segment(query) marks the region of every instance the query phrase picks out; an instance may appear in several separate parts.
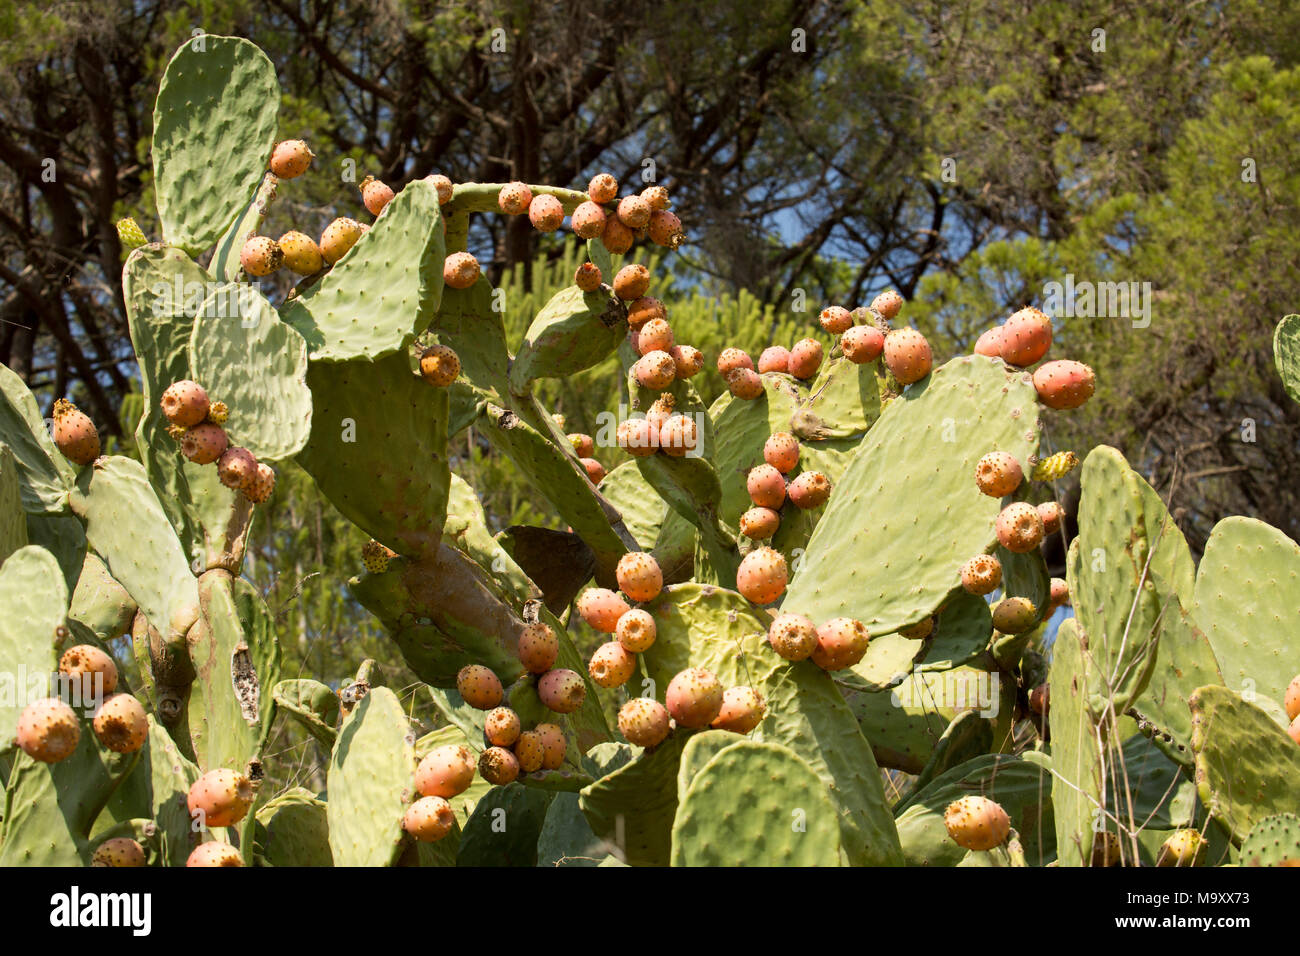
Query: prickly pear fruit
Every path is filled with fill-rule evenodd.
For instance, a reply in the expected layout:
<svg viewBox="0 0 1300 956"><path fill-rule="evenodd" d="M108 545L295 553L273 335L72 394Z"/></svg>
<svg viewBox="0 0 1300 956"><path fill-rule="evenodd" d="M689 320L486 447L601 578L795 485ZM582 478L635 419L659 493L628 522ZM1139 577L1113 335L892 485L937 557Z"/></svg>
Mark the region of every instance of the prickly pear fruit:
<svg viewBox="0 0 1300 956"><path fill-rule="evenodd" d="M362 560L365 569L374 575L387 571L391 558L397 554L378 541L371 538L362 548Z"/></svg>
<svg viewBox="0 0 1300 956"><path fill-rule="evenodd" d="M1043 364L1034 372L1033 382L1040 401L1050 408L1061 410L1073 409L1082 405L1094 393L1096 384L1095 373L1089 366L1073 360L1058 360Z"/></svg>
<svg viewBox="0 0 1300 956"><path fill-rule="evenodd" d="M478 281L480 274L480 268L477 259L468 252L456 252L448 255L444 261L443 272L445 285L455 289L467 289L471 287Z"/></svg>
<svg viewBox="0 0 1300 956"><path fill-rule="evenodd" d="M919 331L909 328L901 328L890 332L885 338L883 353L885 365L901 385L908 385L920 380L930 373L933 363L933 358L930 345L926 339Z"/></svg>
<svg viewBox="0 0 1300 956"><path fill-rule="evenodd" d="M711 727L740 734L747 734L757 727L766 714L766 704L761 694L747 686L737 686L724 690L721 709L718 715L711 723Z"/></svg>
<svg viewBox="0 0 1300 956"><path fill-rule="evenodd" d="M239 490L247 486L255 477L258 463L255 457L245 448L237 446L229 446L217 460L218 477L222 484L231 489Z"/></svg>
<svg viewBox="0 0 1300 956"><path fill-rule="evenodd" d="M986 595L997 589L1002 582L1002 570L1000 562L994 555L980 554L968 560L961 568L960 575L963 589L969 593L977 595Z"/></svg>
<svg viewBox="0 0 1300 956"><path fill-rule="evenodd" d="M748 600L759 605L769 604L777 600L784 592L788 583L788 570L784 556L778 551L769 547L760 547L749 553L741 562L737 571L737 590Z"/></svg>
<svg viewBox="0 0 1300 956"><path fill-rule="evenodd" d="M144 708L134 696L124 693L113 695L102 702L95 712L92 725L94 733L101 744L108 749L117 753L133 753L143 746L148 735L148 722Z"/></svg>
<svg viewBox="0 0 1300 956"><path fill-rule="evenodd" d="M72 403L64 399L57 399L53 407L53 439L62 454L77 465L88 465L100 455L100 442L97 430L92 421Z"/></svg>
<svg viewBox="0 0 1300 956"><path fill-rule="evenodd" d="M780 523L780 514L771 508L756 506L745 511L739 519L739 529L742 534L749 538L756 540L770 539L779 529Z"/></svg>
<svg viewBox="0 0 1300 956"><path fill-rule="evenodd" d="M219 425L224 425L228 419L229 415L229 410L227 404L221 401L215 401L210 404L208 412L205 420L211 423Z"/></svg>
<svg viewBox="0 0 1300 956"><path fill-rule="evenodd" d="M795 343L791 350L788 365L788 371L794 378L805 381L814 378L822 362L824 354L822 344L815 339L805 338Z"/></svg>
<svg viewBox="0 0 1300 956"><path fill-rule="evenodd" d="M120 243L127 249L132 250L146 244L147 239L140 227L133 218L122 218L115 223Z"/></svg>
<svg viewBox="0 0 1300 956"><path fill-rule="evenodd" d="M113 693L118 683L118 670L112 657L98 647L87 644L80 644L69 648L60 656L58 671L78 688L82 689L83 697L98 694L108 695Z"/></svg>
<svg viewBox="0 0 1300 956"><path fill-rule="evenodd" d="M691 346L674 345L669 353L674 360L676 367L676 379L681 380L686 380L697 374L702 370L704 363L704 357L701 351Z"/></svg>
<svg viewBox="0 0 1300 956"><path fill-rule="evenodd" d="M208 395L198 383L188 380L183 380L171 384L163 393L160 400L160 407L170 423L184 427L191 427L203 422L209 411L210 405Z"/></svg>
<svg viewBox="0 0 1300 956"><path fill-rule="evenodd" d="M645 418L657 432L662 431L664 425L674 416L675 398L670 394L665 394L658 397L652 404L645 414Z"/></svg>
<svg viewBox="0 0 1300 956"><path fill-rule="evenodd" d="M223 827L238 823L246 814L255 796L252 782L240 772L229 768L216 768L202 775L190 788L187 798L187 807L192 818L199 819L204 827Z"/></svg>
<svg viewBox="0 0 1300 956"><path fill-rule="evenodd" d="M832 489L829 479L821 472L814 471L801 473L788 486L787 493L790 501L803 511L819 507L827 501Z"/></svg>
<svg viewBox="0 0 1300 956"><path fill-rule="evenodd" d="M639 354L643 356L652 351L659 351L670 352L674 345L674 337L673 332L668 322L662 319L651 319L638 329L637 347Z"/></svg>
<svg viewBox="0 0 1300 956"><path fill-rule="evenodd" d="M534 730L542 739L544 752L542 768L548 770L558 769L563 765L567 745L562 728L558 725L551 723L543 723L537 725Z"/></svg>
<svg viewBox="0 0 1300 956"><path fill-rule="evenodd" d="M652 210L668 210L671 206L671 201L667 188L660 185L654 185L642 190L640 195L650 206Z"/></svg>
<svg viewBox="0 0 1300 956"><path fill-rule="evenodd" d="M676 378L677 366L671 355L663 350L656 350L647 353L634 364L633 373L640 386L654 390L662 390L668 388Z"/></svg>
<svg viewBox="0 0 1300 956"><path fill-rule="evenodd" d="M647 457L654 454L658 448L659 431L647 418L629 418L619 423L616 434L618 446L635 457Z"/></svg>
<svg viewBox="0 0 1300 956"><path fill-rule="evenodd" d="M30 757L43 763L54 763L64 760L74 752L80 737L80 727L76 714L68 704L56 697L33 700L20 713L17 725L16 739L18 746Z"/></svg>
<svg viewBox="0 0 1300 956"><path fill-rule="evenodd" d="M845 669L859 662L865 654L871 637L866 627L862 622L846 617L831 619L817 628L817 645L811 656L814 663L826 671L835 671Z"/></svg>
<svg viewBox="0 0 1300 956"><path fill-rule="evenodd" d="M429 182L434 186L438 195L439 205L445 205L453 199L454 195L454 185L447 176L440 174L435 174L427 177Z"/></svg>
<svg viewBox="0 0 1300 956"><path fill-rule="evenodd" d="M1288 734L1294 742L1300 745L1300 717L1293 719L1288 728Z"/></svg>
<svg viewBox="0 0 1300 956"><path fill-rule="evenodd" d="M394 191L388 185L372 176L367 175L359 186L363 204L372 215L378 216L395 195Z"/></svg>
<svg viewBox="0 0 1300 956"><path fill-rule="evenodd" d="M186 867L243 867L243 862L239 850L227 843L216 841L209 841L201 844L193 850L187 859Z"/></svg>
<svg viewBox="0 0 1300 956"><path fill-rule="evenodd" d="M769 372L788 373L790 351L782 346L769 346L760 355L757 370L760 374Z"/></svg>
<svg viewBox="0 0 1300 956"><path fill-rule="evenodd" d="M616 212L618 218L628 229L637 230L647 226L650 220L651 210L648 203L639 195L629 195L619 201Z"/></svg>
<svg viewBox="0 0 1300 956"><path fill-rule="evenodd" d="M574 282L582 292L594 292L600 287L603 277L600 269L594 263L585 262L576 269Z"/></svg>
<svg viewBox="0 0 1300 956"><path fill-rule="evenodd" d="M1293 720L1300 715L1300 675L1296 675L1289 684L1285 692L1284 699L1284 706L1289 720Z"/></svg>
<svg viewBox="0 0 1300 956"><path fill-rule="evenodd" d="M1038 685L1031 690L1028 699L1029 705L1032 712L1041 716L1047 714L1050 704L1050 685L1044 683Z"/></svg>
<svg viewBox="0 0 1300 956"><path fill-rule="evenodd" d="M666 308L660 299L649 296L643 296L628 304L628 323L631 328L639 329L651 320L656 319L668 320Z"/></svg>
<svg viewBox="0 0 1300 956"><path fill-rule="evenodd" d="M720 713L723 701L723 688L714 674L707 669L697 667L685 669L673 677L666 691L665 700L667 709L679 727L696 728L708 726Z"/></svg>
<svg viewBox="0 0 1300 956"><path fill-rule="evenodd" d="M542 232L552 232L559 229L563 222L564 214L562 203L555 197L544 193L533 197L528 207L528 213L529 219L534 228Z"/></svg>
<svg viewBox="0 0 1300 956"><path fill-rule="evenodd" d="M747 492L755 505L775 510L781 508L786 498L786 485L782 472L772 465L764 463L749 470L746 480Z"/></svg>
<svg viewBox="0 0 1300 956"><path fill-rule="evenodd" d="M866 364L874 361L882 354L884 347L884 334L872 325L857 325L845 330L840 339L840 346L845 357L855 364Z"/></svg>
<svg viewBox="0 0 1300 956"><path fill-rule="evenodd" d="M974 348L974 353L978 355L1001 358L1004 332L1002 326L997 326L982 333L978 338Z"/></svg>
<svg viewBox="0 0 1300 956"><path fill-rule="evenodd" d="M524 628L523 633L519 635L519 660L529 674L544 674L555 666L555 659L560 656L560 640L555 635L549 624L538 621Z"/></svg>
<svg viewBox="0 0 1300 956"><path fill-rule="evenodd" d="M1001 599L992 609L993 626L998 631L1005 634L1018 634L1030 629L1035 625L1038 616L1037 610L1028 598L1017 596L1012 596Z"/></svg>
<svg viewBox="0 0 1300 956"><path fill-rule="evenodd" d="M265 236L250 236L241 247L240 259L241 266L245 272L254 277L263 277L278 271L284 260L283 252L275 241Z"/></svg>
<svg viewBox="0 0 1300 956"><path fill-rule="evenodd" d="M594 202L587 201L580 204L573 212L571 218L571 226L575 234L584 239L591 239L601 235L605 227L606 217L602 208Z"/></svg>
<svg viewBox="0 0 1300 956"><path fill-rule="evenodd" d="M1208 846L1200 832L1192 828L1183 828L1174 831L1162 844L1157 856L1156 867L1193 867L1202 865Z"/></svg>
<svg viewBox="0 0 1300 956"><path fill-rule="evenodd" d="M622 687L632 676L636 665L636 656L625 648L621 642L616 640L602 644L593 654L588 665L588 671L593 681L599 686L606 688Z"/></svg>
<svg viewBox="0 0 1300 956"><path fill-rule="evenodd" d="M204 465L216 462L229 446L227 433L219 426L208 423L202 423L187 429L181 441L181 453L189 460L197 464Z"/></svg>
<svg viewBox="0 0 1300 956"><path fill-rule="evenodd" d="M650 282L650 274L645 265L637 263L627 265L620 269L616 275L613 284L613 288L616 296L625 301L634 301L646 295Z"/></svg>
<svg viewBox="0 0 1300 956"><path fill-rule="evenodd" d="M788 432L773 432L765 442L763 450L764 461L783 475L790 473L798 463L800 452L800 445L794 435Z"/></svg>
<svg viewBox="0 0 1300 956"><path fill-rule="evenodd" d="M268 500L274 491L276 478L274 471L266 463L258 463L255 475L249 481L243 489L243 493L247 499L256 504L261 504Z"/></svg>
<svg viewBox="0 0 1300 956"><path fill-rule="evenodd" d="M365 231L361 223L350 218L340 217L330 222L322 233L319 245L322 256L326 263L333 265L343 258L362 236Z"/></svg>
<svg viewBox="0 0 1300 956"><path fill-rule="evenodd" d="M1065 579L1057 578L1050 578L1050 607L1053 609L1060 606L1070 604L1070 596L1068 583Z"/></svg>
<svg viewBox="0 0 1300 956"><path fill-rule="evenodd" d="M615 632L618 641L628 652L641 653L652 647L657 635L657 628L653 616L647 611L640 609L631 609L620 617Z"/></svg>
<svg viewBox="0 0 1300 956"><path fill-rule="evenodd" d="M532 192L526 183L514 181L503 186L498 194L498 205L502 212L508 215L521 215L529 210L533 197Z"/></svg>
<svg viewBox="0 0 1300 956"><path fill-rule="evenodd" d="M520 718L515 711L507 707L496 707L488 712L485 718L485 735L490 744L501 747L511 747L517 740L522 730Z"/></svg>
<svg viewBox="0 0 1300 956"><path fill-rule="evenodd" d="M545 754L545 750L542 735L534 731L523 731L513 746L513 751L523 773L531 773L542 769Z"/></svg>
<svg viewBox="0 0 1300 956"><path fill-rule="evenodd" d="M1012 494L1023 482L1023 471L1019 462L1013 454L1001 451L994 451L983 456L977 463L975 471L975 480L981 492L986 495L997 498Z"/></svg>
<svg viewBox="0 0 1300 956"><path fill-rule="evenodd" d="M932 617L927 617L922 620L914 624L899 629L898 634L902 637L913 640L923 640L928 638L933 631L934 622Z"/></svg>
<svg viewBox="0 0 1300 956"><path fill-rule="evenodd" d="M423 379L429 384L435 387L448 387L460 376L461 363L455 351L449 347L441 344L434 344L424 350L420 358L420 369Z"/></svg>
<svg viewBox="0 0 1300 956"><path fill-rule="evenodd" d="M961 798L948 805L945 811L944 820L949 837L960 846L969 850L986 851L1004 843L1010 831L1010 820L1004 809L997 803L985 797L972 795Z"/></svg>
<svg viewBox="0 0 1300 956"><path fill-rule="evenodd" d="M662 591L663 581L662 572L656 560L651 554L644 552L629 552L620 558L616 566L616 576L620 589L634 601L645 602L653 600Z"/></svg>
<svg viewBox="0 0 1300 956"><path fill-rule="evenodd" d="M1013 502L1001 511L997 517L995 527L997 537L1002 546L1015 553L1027 553L1040 545L1044 536L1043 521L1034 505L1024 502Z"/></svg>
<svg viewBox="0 0 1300 956"><path fill-rule="evenodd" d="M145 851L141 844L132 838L119 837L106 840L97 847L92 856L91 867L143 867L146 863Z"/></svg>
<svg viewBox="0 0 1300 956"><path fill-rule="evenodd" d="M615 592L604 588L589 588L578 597L576 604L577 610L585 622L594 629L603 633L612 633L616 631L618 620L631 608L622 596Z"/></svg>
<svg viewBox="0 0 1300 956"><path fill-rule="evenodd" d="M479 774L490 784L504 786L516 780L520 771L519 762L512 751L498 746L493 746L485 749L480 756L478 766Z"/></svg>
<svg viewBox="0 0 1300 956"><path fill-rule="evenodd" d="M420 761L415 774L416 789L423 796L453 797L467 790L473 782L476 764L472 751L466 745L448 744L434 748Z"/></svg>
<svg viewBox="0 0 1300 956"><path fill-rule="evenodd" d="M1025 308L1013 314L1002 326L1001 346L1000 355L1007 364L1022 367L1030 366L1042 359L1049 349L1052 341L1052 326L1050 318L1036 308Z"/></svg>
<svg viewBox="0 0 1300 956"><path fill-rule="evenodd" d="M611 173L599 173L590 180L587 191L592 203L603 204L611 202L617 197L618 187L618 181Z"/></svg>
<svg viewBox="0 0 1300 956"><path fill-rule="evenodd" d="M674 213L664 210L652 210L649 217L648 226L648 234L651 241L658 245L672 249L678 248L685 240L680 219Z"/></svg>
<svg viewBox="0 0 1300 956"><path fill-rule="evenodd" d="M1048 501L1038 505L1037 510L1044 525L1045 534L1052 534L1059 531L1064 515L1064 509L1057 501Z"/></svg>
<svg viewBox="0 0 1300 956"><path fill-rule="evenodd" d="M840 306L828 306L822 310L819 316L819 322L823 330L834 335L842 334L853 325L852 315L848 310Z"/></svg>
<svg viewBox="0 0 1300 956"><path fill-rule="evenodd" d="M629 251L634 243L636 237L635 233L615 217L611 216L606 218L604 227L600 235L600 241L611 254L622 255Z"/></svg>
<svg viewBox="0 0 1300 956"><path fill-rule="evenodd" d="M717 370L725 378L732 371L739 368L754 369L754 365L750 355L737 348L729 347L720 351L716 364Z"/></svg>
<svg viewBox="0 0 1300 956"><path fill-rule="evenodd" d="M498 706L503 699L504 689L498 676L485 665L465 665L459 670L456 680L457 690L465 702L478 709L487 711Z"/></svg>
<svg viewBox="0 0 1300 956"><path fill-rule="evenodd" d="M586 688L582 677L576 672L566 669L553 669L542 676L538 682L538 695L544 705L552 711L563 714L572 713L579 709L585 700Z"/></svg>
<svg viewBox="0 0 1300 956"><path fill-rule="evenodd" d="M768 631L768 642L776 653L784 659L792 661L804 660L812 655L818 644L818 632L812 621L801 615L783 612L774 619Z"/></svg>
<svg viewBox="0 0 1300 956"><path fill-rule="evenodd" d="M737 398L746 401L756 400L763 395L763 385L761 377L753 370L741 368L733 370L725 376L729 391Z"/></svg>
<svg viewBox="0 0 1300 956"><path fill-rule="evenodd" d="M620 732L631 744L645 748L655 747L667 737L670 731L670 716L668 710L655 700L643 697L629 700L619 710L617 721Z"/></svg>
<svg viewBox="0 0 1300 956"><path fill-rule="evenodd" d="M435 842L445 837L454 827L456 820L453 809L446 799L436 796L424 796L414 802L406 811L402 820L402 828L417 840L423 842Z"/></svg>
<svg viewBox="0 0 1300 956"><path fill-rule="evenodd" d="M899 313L904 301L900 294L896 290L890 289L878 294L871 303L870 308L887 320L892 321Z"/></svg>
<svg viewBox="0 0 1300 956"><path fill-rule="evenodd" d="M1071 472L1079 463L1078 456L1068 450L1051 455L1034 466L1031 477L1035 481L1055 481Z"/></svg>
<svg viewBox="0 0 1300 956"><path fill-rule="evenodd" d="M314 155L304 140L287 140L277 143L273 149L269 165L271 172L279 178L284 179L296 178L306 172Z"/></svg>
<svg viewBox="0 0 1300 956"><path fill-rule="evenodd" d="M677 414L666 420L660 430L659 444L664 453L672 457L684 457L695 450L699 443L698 426L693 418Z"/></svg>
<svg viewBox="0 0 1300 956"><path fill-rule="evenodd" d="M298 231L290 231L283 234L276 243L282 254L284 265L294 273L301 276L312 275L323 267L324 259L319 247L312 238Z"/></svg>

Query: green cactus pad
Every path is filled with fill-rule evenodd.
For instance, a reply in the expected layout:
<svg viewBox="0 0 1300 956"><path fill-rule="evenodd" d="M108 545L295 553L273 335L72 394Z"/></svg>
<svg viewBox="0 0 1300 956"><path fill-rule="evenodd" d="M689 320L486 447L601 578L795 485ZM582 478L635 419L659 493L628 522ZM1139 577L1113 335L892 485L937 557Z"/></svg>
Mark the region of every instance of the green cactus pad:
<svg viewBox="0 0 1300 956"><path fill-rule="evenodd" d="M699 771L678 809L673 826L671 863L675 866L835 866L841 863L840 831L837 810L819 776L795 752L777 744L743 740L722 750Z"/></svg>
<svg viewBox="0 0 1300 956"><path fill-rule="evenodd" d="M262 178L274 145L280 92L273 64L257 46L243 38L201 35L185 42L168 63L154 108L152 154L156 198L164 234L168 242L194 255L210 247L236 218Z"/></svg>
<svg viewBox="0 0 1300 956"><path fill-rule="evenodd" d="M987 647L992 633L992 623L990 607L984 597L961 591L940 612L929 647L921 663L917 665L917 670L946 670L971 661Z"/></svg>
<svg viewBox="0 0 1300 956"><path fill-rule="evenodd" d="M311 431L312 395L306 383L308 361L306 343L298 332L280 320L273 307L257 289L245 284L230 284L219 289L204 302L195 322L190 347L190 364L196 379L208 390L210 397L224 401L230 410L225 427L232 445L246 447L258 460L277 461L294 456L305 444Z"/></svg>
<svg viewBox="0 0 1300 956"><path fill-rule="evenodd" d="M556 293L537 314L529 327L510 367L509 379L512 393L524 394L537 379L567 377L594 366L611 356L627 333L626 308L604 288L586 294L576 286L568 286Z"/></svg>
<svg viewBox="0 0 1300 956"><path fill-rule="evenodd" d="M677 790L679 803L684 800L689 789L696 776L710 760L722 750L745 739L733 732L721 730L704 730L690 736L683 749L677 779Z"/></svg>
<svg viewBox="0 0 1300 956"><path fill-rule="evenodd" d="M174 617L193 616L199 607L197 583L156 492L146 476L144 467L132 460L115 456L102 459L78 481L81 492L73 501L73 508L85 522L87 539L113 576L125 589L150 621L170 642L181 639L170 634L169 629Z"/></svg>
<svg viewBox="0 0 1300 956"><path fill-rule="evenodd" d="M1293 400L1300 402L1300 315L1293 314L1283 318L1276 328L1273 345L1276 365L1287 392Z"/></svg>
<svg viewBox="0 0 1300 956"><path fill-rule="evenodd" d="M1121 748L1122 787L1107 787L1108 810L1128 827L1167 830L1196 825L1197 796L1195 784L1153 741L1138 733L1125 740Z"/></svg>
<svg viewBox="0 0 1300 956"><path fill-rule="evenodd" d="M813 441L861 436L879 419L881 412L880 396L874 363L857 365L842 356L825 363L808 390L808 395L793 414L789 429L802 440Z"/></svg>
<svg viewBox="0 0 1300 956"><path fill-rule="evenodd" d="M992 721L971 710L957 714L939 739L929 760L913 785L913 793L919 792L934 779L957 766L994 750L994 726Z"/></svg>
<svg viewBox="0 0 1300 956"><path fill-rule="evenodd" d="M678 807L677 780L681 754L689 733L678 730L652 751L641 751L629 762L601 777L580 792L580 806L594 834L611 846L611 852L624 862L634 866L667 866L670 860L673 822Z"/></svg>
<svg viewBox="0 0 1300 956"><path fill-rule="evenodd" d="M960 588L957 570L970 556L989 550L996 540L993 529L1000 502L982 494L972 478L977 460L992 449L1007 451L1024 461L1038 442L1038 402L1028 374L1009 371L999 360L980 357L955 358L891 403L865 438L833 491L786 595L785 606L818 621L845 615L862 621L872 633L887 634L931 614ZM899 575L906 573L907 587L898 586Z"/></svg>
<svg viewBox="0 0 1300 956"><path fill-rule="evenodd" d="M336 727L339 714L339 699L337 694L326 685L311 679L280 680L274 687L272 694L275 705L283 712L291 716L313 737L326 748L332 748L337 737Z"/></svg>
<svg viewBox="0 0 1300 956"><path fill-rule="evenodd" d="M327 778L328 795L327 814L330 850L336 866L391 866L401 853L403 841L402 818L414 795L415 747L401 703L391 689L375 686L344 721L331 755Z"/></svg>
<svg viewBox="0 0 1300 956"><path fill-rule="evenodd" d="M507 593L519 604L532 600L540 600L544 595L506 549L488 530L486 513L474 490L459 476L452 473L443 539L466 554Z"/></svg>
<svg viewBox="0 0 1300 956"><path fill-rule="evenodd" d="M138 607L127 592L111 575L102 560L92 552L86 552L81 572L71 598L70 617L86 625L103 641L110 641L128 633Z"/></svg>
<svg viewBox="0 0 1300 956"><path fill-rule="evenodd" d="M376 539L400 552L414 557L433 554L438 548L446 513L450 476L446 434L448 407L447 390L432 387L413 374L404 351L376 361L313 362L306 375L315 407L310 439L296 458L340 512Z"/></svg>
<svg viewBox="0 0 1300 956"><path fill-rule="evenodd" d="M552 798L551 794L515 782L505 786L494 786L478 802L461 835L456 865L477 867L496 866L536 866L538 861L538 839L543 827Z"/></svg>
<svg viewBox="0 0 1300 956"><path fill-rule="evenodd" d="M1218 522L1210 536L1197 573L1193 617L1205 633L1220 666L1224 685L1237 692L1267 697L1278 706L1271 712L1280 715L1287 685L1300 670L1300 646L1295 639L1300 623L1300 547L1282 532L1258 520L1245 517L1230 517Z"/></svg>
<svg viewBox="0 0 1300 956"><path fill-rule="evenodd" d="M1030 865L1040 866L1049 861L1055 849L1053 831L1052 776L1046 759L1041 753L1029 752L1022 756L984 755L958 765L938 776L907 800L896 819L907 866L957 866L967 852L948 836L943 813L950 803L965 796L984 796L999 803L1010 817L1012 827L1019 832L1026 859Z"/></svg>
<svg viewBox="0 0 1300 956"><path fill-rule="evenodd" d="M430 329L440 343L453 349L461 360L462 377L493 401L505 403L509 394L509 369L511 357L507 344L502 310L497 307L493 288L485 277L481 277L475 285L464 290L445 287L440 305Z"/></svg>
<svg viewBox="0 0 1300 956"><path fill-rule="evenodd" d="M23 509L29 512L56 514L67 513L67 493L74 481L76 469L57 449L53 442L51 429L46 423L34 397L21 378L4 365L0 365L0 440L6 444L16 459Z"/></svg>
<svg viewBox="0 0 1300 956"><path fill-rule="evenodd" d="M549 867L595 867L610 853L606 844L595 835L581 810L579 796L574 793L560 793L552 800L537 841L537 865Z"/></svg>
<svg viewBox="0 0 1300 956"><path fill-rule="evenodd" d="M1234 842L1240 843L1261 819L1279 813L1300 813L1300 795L1293 784L1300 772L1300 749L1265 710L1244 700L1227 687L1212 685L1196 690L1188 702L1193 716L1192 747L1195 753L1195 777L1200 800L1230 832Z"/></svg>
<svg viewBox="0 0 1300 956"><path fill-rule="evenodd" d="M1248 866L1277 866L1285 861L1294 866L1293 861L1300 861L1300 817L1292 813L1281 813L1261 819L1253 827L1241 846L1241 861Z"/></svg>
<svg viewBox="0 0 1300 956"><path fill-rule="evenodd" d="M1056 841L1060 861L1062 866L1083 866L1089 863L1092 845L1094 821L1103 804L1107 727L1099 727L1089 708L1090 650L1084 644L1072 617L1061 622L1053 647L1053 659L1049 676L1050 698L1049 720L1051 736L1053 781L1051 791L1055 817ZM1106 827L1114 832L1113 822Z"/></svg>
<svg viewBox="0 0 1300 956"><path fill-rule="evenodd" d="M205 299L217 288L212 277L178 250L151 244L133 251L123 268L123 290L132 342L142 377L144 412L135 429L136 445L148 476L189 560L199 559L209 533L221 536L239 492L221 486L214 468L188 463L167 431L168 423L158 403L164 390L174 382L191 378L189 351L195 317Z"/></svg>
<svg viewBox="0 0 1300 956"><path fill-rule="evenodd" d="M626 528L638 543L641 550L650 550L655 546L667 515L668 507L644 478L634 461L626 461L611 470L600 485L600 492L620 514Z"/></svg>
<svg viewBox="0 0 1300 956"><path fill-rule="evenodd" d="M27 519L23 510L21 482L17 463L12 451L7 445L0 443L0 564L14 552L28 544Z"/></svg>
<svg viewBox="0 0 1300 956"><path fill-rule="evenodd" d="M256 813L255 858L259 866L328 867L334 865L330 849L327 803L302 788L293 788L266 802Z"/></svg>
<svg viewBox="0 0 1300 956"><path fill-rule="evenodd" d="M709 559L710 567L724 586L734 586L739 559L733 535L720 521L721 487L718 477L711 464L704 458L671 458L662 454L636 460L643 476L670 508L695 525L699 533L699 540Z"/></svg>
<svg viewBox="0 0 1300 956"><path fill-rule="evenodd" d="M837 674L836 680L844 685L871 692L883 691L902 682L927 652L926 642L907 638L895 633L881 635L872 635L863 659L847 670ZM782 607L798 613L800 606L787 604Z"/></svg>
<svg viewBox="0 0 1300 956"><path fill-rule="evenodd" d="M321 280L281 306L282 319L301 333L309 347L312 361L340 362L361 358L378 359L396 352L404 353L408 345L428 327L438 309L443 289L442 266L445 254L442 218L435 187L427 178L408 183L385 208L373 225Z"/></svg>
<svg viewBox="0 0 1300 956"><path fill-rule="evenodd" d="M0 694L0 750L8 749L14 740L19 715L28 701L27 693L31 681L42 679L55 670L62 650L59 630L63 628L68 607L68 594L64 579L53 556L39 546L29 545L14 552L0 567L0 659L11 673L6 675L11 685L6 694ZM42 684L42 697L52 691Z"/></svg>
<svg viewBox="0 0 1300 956"><path fill-rule="evenodd" d="M641 656L641 663L661 696L675 674L690 666L706 667L727 687L747 684L764 696L769 714L755 732L755 739L785 745L806 761L829 789L840 811L841 840L852 865L892 865L900 860L877 766L870 747L832 677L808 661L792 664L779 658L766 642L768 618L760 615L737 593L712 586L687 584L671 586L646 606L656 619L657 642Z"/></svg>
<svg viewBox="0 0 1300 956"><path fill-rule="evenodd" d="M277 193L279 180L269 172L264 173L261 183L241 214L235 218L218 241L208 266L208 271L220 280L233 283L238 279L242 268L240 256L243 246L247 239L257 234L261 228L270 205Z"/></svg>
<svg viewBox="0 0 1300 956"><path fill-rule="evenodd" d="M160 861L166 866L183 866L200 837L193 829L186 801L189 789L200 775L198 767L180 753L168 732L150 714L148 737L138 762L116 790L96 823L96 830L106 821L125 821L138 817L146 817L154 821Z"/></svg>
<svg viewBox="0 0 1300 956"><path fill-rule="evenodd" d="M1002 597L1024 597L1032 603L1036 611L1034 626L1042 622L1048 614L1050 598L1050 576L1041 551L1037 549L1025 554L1017 554L999 546L994 552L1003 569Z"/></svg>

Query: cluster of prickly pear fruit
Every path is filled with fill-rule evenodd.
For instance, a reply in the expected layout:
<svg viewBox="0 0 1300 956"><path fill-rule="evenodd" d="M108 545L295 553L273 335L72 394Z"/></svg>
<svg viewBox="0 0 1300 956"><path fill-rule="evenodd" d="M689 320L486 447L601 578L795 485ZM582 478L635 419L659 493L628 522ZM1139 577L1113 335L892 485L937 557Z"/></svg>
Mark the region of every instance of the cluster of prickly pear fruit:
<svg viewBox="0 0 1300 956"><path fill-rule="evenodd" d="M160 405L169 423L169 433L179 441L181 453L191 462L201 465L215 464L219 479L226 487L239 491L253 504L265 503L274 491L276 475L269 465L259 461L247 448L231 445L224 426L228 415L224 403L210 401L204 388L195 381L183 380L171 384L162 394Z"/></svg>

